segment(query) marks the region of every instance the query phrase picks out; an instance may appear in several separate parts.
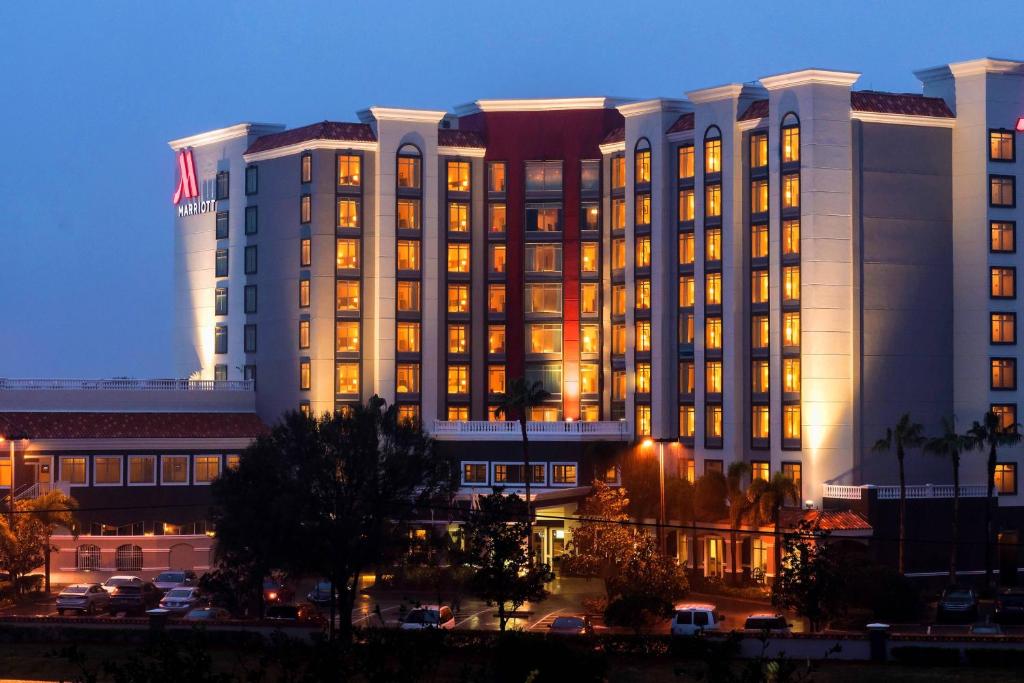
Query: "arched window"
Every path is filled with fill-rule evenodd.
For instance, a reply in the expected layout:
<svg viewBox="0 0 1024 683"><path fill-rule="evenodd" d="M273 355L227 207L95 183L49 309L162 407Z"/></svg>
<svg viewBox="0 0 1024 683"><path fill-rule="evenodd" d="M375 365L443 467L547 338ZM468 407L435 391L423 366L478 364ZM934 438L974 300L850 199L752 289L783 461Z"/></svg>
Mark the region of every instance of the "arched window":
<svg viewBox="0 0 1024 683"><path fill-rule="evenodd" d="M721 130L716 126L710 126L706 131L704 138L704 166L705 174L711 174L720 173L722 169L722 149Z"/></svg>
<svg viewBox="0 0 1024 683"><path fill-rule="evenodd" d="M783 118L781 128L781 134L780 149L783 163L799 162L800 158L800 126L798 117L795 113L789 112Z"/></svg>
<svg viewBox="0 0 1024 683"><path fill-rule="evenodd" d="M115 554L115 566L118 571L140 571L143 566L143 553L141 547L133 544L125 544L118 547Z"/></svg>
<svg viewBox="0 0 1024 683"><path fill-rule="evenodd" d="M648 138L641 138L637 143L634 151L635 167L635 172L634 183L638 185L643 184L649 184L651 181L651 147Z"/></svg>
<svg viewBox="0 0 1024 683"><path fill-rule="evenodd" d="M100 548L94 544L81 544L76 550L76 568L80 570L95 570L100 568Z"/></svg>

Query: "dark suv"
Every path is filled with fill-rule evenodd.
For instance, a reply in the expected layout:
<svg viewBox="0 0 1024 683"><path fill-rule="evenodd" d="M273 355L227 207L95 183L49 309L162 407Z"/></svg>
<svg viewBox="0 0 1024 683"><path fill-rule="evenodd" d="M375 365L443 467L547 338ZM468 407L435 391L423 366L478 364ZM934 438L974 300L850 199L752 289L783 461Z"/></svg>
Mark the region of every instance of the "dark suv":
<svg viewBox="0 0 1024 683"><path fill-rule="evenodd" d="M938 602L937 609L937 620L941 622L946 621L955 621L966 622L975 621L978 616L978 602L975 592L970 588L959 586L950 586L944 590Z"/></svg>
<svg viewBox="0 0 1024 683"><path fill-rule="evenodd" d="M142 613L157 606L161 597L160 591L150 582L143 582L138 584L119 586L112 592L108 607L108 612L113 615L119 612L134 613Z"/></svg>
<svg viewBox="0 0 1024 683"><path fill-rule="evenodd" d="M1020 588L1006 588L997 596L994 606L994 619L999 623L1019 623L1024 621L1024 589Z"/></svg>

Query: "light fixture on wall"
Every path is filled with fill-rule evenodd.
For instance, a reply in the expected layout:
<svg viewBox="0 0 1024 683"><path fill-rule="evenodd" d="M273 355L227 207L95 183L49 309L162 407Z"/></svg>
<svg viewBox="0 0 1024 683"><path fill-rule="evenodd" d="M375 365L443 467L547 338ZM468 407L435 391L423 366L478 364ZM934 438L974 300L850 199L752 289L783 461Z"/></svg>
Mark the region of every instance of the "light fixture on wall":
<svg viewBox="0 0 1024 683"><path fill-rule="evenodd" d="M1024 132L1024 116L1018 118L1016 125L1016 131L1020 132Z"/></svg>

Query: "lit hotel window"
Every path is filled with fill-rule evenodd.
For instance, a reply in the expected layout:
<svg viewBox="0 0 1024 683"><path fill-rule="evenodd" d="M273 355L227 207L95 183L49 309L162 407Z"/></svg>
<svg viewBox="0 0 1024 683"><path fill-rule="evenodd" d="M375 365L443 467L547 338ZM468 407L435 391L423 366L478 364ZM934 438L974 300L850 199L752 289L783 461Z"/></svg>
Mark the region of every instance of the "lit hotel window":
<svg viewBox="0 0 1024 683"><path fill-rule="evenodd" d="M684 404L679 406L679 428L681 437L693 438L695 432L695 410L693 404Z"/></svg>
<svg viewBox="0 0 1024 683"><path fill-rule="evenodd" d="M610 162L611 166L611 185L612 189L621 189L625 187L626 174L625 171L625 157L621 155L612 158Z"/></svg>
<svg viewBox="0 0 1024 683"><path fill-rule="evenodd" d="M722 393L722 361L706 361L705 366L706 370L705 375L705 391L708 393Z"/></svg>
<svg viewBox="0 0 1024 683"><path fill-rule="evenodd" d="M575 484L577 477L575 464L552 464L552 483L557 484Z"/></svg>
<svg viewBox="0 0 1024 683"><path fill-rule="evenodd" d="M598 312L598 283L582 283L580 291L580 312L584 315L596 315Z"/></svg>
<svg viewBox="0 0 1024 683"><path fill-rule="evenodd" d="M624 230L626 222L626 211L625 200L621 198L613 198L611 202L611 228L614 230Z"/></svg>
<svg viewBox="0 0 1024 683"><path fill-rule="evenodd" d="M465 405L452 405L447 407L447 421L469 421L469 408Z"/></svg>
<svg viewBox="0 0 1024 683"><path fill-rule="evenodd" d="M705 229L705 261L718 261L722 259L721 248L721 228Z"/></svg>
<svg viewBox="0 0 1024 683"><path fill-rule="evenodd" d="M488 167L488 192L503 193L506 191L506 166L504 162L489 162Z"/></svg>
<svg viewBox="0 0 1024 683"><path fill-rule="evenodd" d="M751 259L764 258L768 256L768 226L765 224L756 224L751 227Z"/></svg>
<svg viewBox="0 0 1024 683"><path fill-rule="evenodd" d="M450 313L469 313L469 289L467 284L450 284L447 288L447 311Z"/></svg>
<svg viewBox="0 0 1024 683"><path fill-rule="evenodd" d="M345 280L339 280L336 284L336 306L338 311L359 311L360 289L360 283L357 281Z"/></svg>
<svg viewBox="0 0 1024 683"><path fill-rule="evenodd" d="M788 126L782 129L782 162L786 163L799 161L800 157L800 130L798 126ZM792 115L787 115L788 120Z"/></svg>
<svg viewBox="0 0 1024 683"><path fill-rule="evenodd" d="M680 324L680 342L686 344L693 344L694 340L694 317L693 313L689 313L680 317L679 326Z"/></svg>
<svg viewBox="0 0 1024 683"><path fill-rule="evenodd" d="M1003 431L1017 431L1018 428L1016 416L1016 404L992 404L989 410L999 418L999 428Z"/></svg>
<svg viewBox="0 0 1024 683"><path fill-rule="evenodd" d="M447 186L449 191L466 192L470 191L470 164L466 161L449 161L447 164Z"/></svg>
<svg viewBox="0 0 1024 683"><path fill-rule="evenodd" d="M651 181L651 151L647 149L636 152L635 159L635 176L634 180L635 184L649 184ZM640 145L647 145L646 141L641 141Z"/></svg>
<svg viewBox="0 0 1024 683"><path fill-rule="evenodd" d="M651 195L646 193L636 195L635 200L635 224L638 226L646 226L651 224Z"/></svg>
<svg viewBox="0 0 1024 683"><path fill-rule="evenodd" d="M751 182L751 205L750 212L753 214L768 212L768 181L763 180L755 180Z"/></svg>
<svg viewBox="0 0 1024 683"><path fill-rule="evenodd" d="M208 455L202 456L198 455L194 457L194 479L195 483L208 483L213 481L220 475L221 459L219 455Z"/></svg>
<svg viewBox="0 0 1024 683"><path fill-rule="evenodd" d="M1011 358L993 358L990 360L991 370L991 389L996 390L1016 390L1016 366L1015 359Z"/></svg>
<svg viewBox="0 0 1024 683"><path fill-rule="evenodd" d="M712 350L720 350L722 347L722 319L719 317L708 317L705 322L705 348Z"/></svg>
<svg viewBox="0 0 1024 683"><path fill-rule="evenodd" d="M420 323L416 322L398 322L396 330L396 348L397 352L418 353L420 350Z"/></svg>
<svg viewBox="0 0 1024 683"><path fill-rule="evenodd" d="M768 162L768 138L767 134L761 133L756 134L752 134L750 138L750 168L761 168L767 166Z"/></svg>
<svg viewBox="0 0 1024 683"><path fill-rule="evenodd" d="M784 255L796 254L800 254L800 224L799 220L788 220L783 221L782 234L782 249Z"/></svg>
<svg viewBox="0 0 1024 683"><path fill-rule="evenodd" d="M309 152L302 154L300 161L300 183L309 183L312 179L312 156Z"/></svg>
<svg viewBox="0 0 1024 683"><path fill-rule="evenodd" d="M707 273L705 277L705 304L710 306L715 305L721 305L722 301L721 287L722 285L722 274L717 271L712 273Z"/></svg>
<svg viewBox="0 0 1024 683"><path fill-rule="evenodd" d="M347 155L343 154L338 156L338 185L341 186L355 187L360 185L361 181L360 171L361 159L358 155Z"/></svg>
<svg viewBox="0 0 1024 683"><path fill-rule="evenodd" d="M507 252L505 244L491 244L489 247L489 272L499 274L506 272L506 266Z"/></svg>
<svg viewBox="0 0 1024 683"><path fill-rule="evenodd" d="M1015 275L1016 269L1013 267L993 267L990 269L991 277L991 291L990 293L992 298L1013 298L1016 296L1015 287Z"/></svg>
<svg viewBox="0 0 1024 683"><path fill-rule="evenodd" d="M453 354L462 354L468 352L468 333L467 326L463 324L450 324L448 327L448 353Z"/></svg>
<svg viewBox="0 0 1024 683"><path fill-rule="evenodd" d="M691 360L685 360L679 362L679 393L684 394L692 394L695 390L695 377L694 362Z"/></svg>
<svg viewBox="0 0 1024 683"><path fill-rule="evenodd" d="M622 370L613 370L612 377L612 399L616 401L620 401L625 399L626 391L626 373Z"/></svg>
<svg viewBox="0 0 1024 683"><path fill-rule="evenodd" d="M782 206L784 209L791 208L796 208L800 206L800 177L797 173L783 176L782 189Z"/></svg>
<svg viewBox="0 0 1024 683"><path fill-rule="evenodd" d="M714 184L705 186L705 216L709 218L721 217L721 185Z"/></svg>
<svg viewBox="0 0 1024 683"><path fill-rule="evenodd" d="M679 147L678 154L678 177L680 180L694 178L694 148L691 144Z"/></svg>
<svg viewBox="0 0 1024 683"><path fill-rule="evenodd" d="M506 229L506 204L492 203L488 205L488 232L497 234L504 233Z"/></svg>
<svg viewBox="0 0 1024 683"><path fill-rule="evenodd" d="M635 308L638 310L649 310L651 307L651 281L648 279L636 280L636 295Z"/></svg>
<svg viewBox="0 0 1024 683"><path fill-rule="evenodd" d="M505 366L501 365L492 365L488 367L488 392L492 394L500 394L505 392L505 382L506 378L505 371Z"/></svg>
<svg viewBox="0 0 1024 683"><path fill-rule="evenodd" d="M488 328L488 353L497 355L505 353L505 325L490 325Z"/></svg>
<svg viewBox="0 0 1024 683"><path fill-rule="evenodd" d="M469 204L464 202L448 202L448 231L453 232L465 233L469 231Z"/></svg>
<svg viewBox="0 0 1024 683"><path fill-rule="evenodd" d="M695 191L692 188L680 190L679 194L678 209L680 222L687 221L693 221L695 216Z"/></svg>
<svg viewBox="0 0 1024 683"><path fill-rule="evenodd" d="M783 300L787 302L800 301L800 266L785 266L783 269Z"/></svg>
<svg viewBox="0 0 1024 683"><path fill-rule="evenodd" d="M598 202L581 202L581 211L580 230L598 230L600 227L600 210Z"/></svg>
<svg viewBox="0 0 1024 683"><path fill-rule="evenodd" d="M990 205L996 207L1004 207L1011 208L1015 206L1015 177L1011 176L990 175Z"/></svg>
<svg viewBox="0 0 1024 683"><path fill-rule="evenodd" d="M990 232L991 236L990 245L990 251L994 253L1013 253L1015 250L1015 223L1010 221L992 221Z"/></svg>
<svg viewBox="0 0 1024 683"><path fill-rule="evenodd" d="M338 321L336 324L336 351L340 353L355 353L359 351L360 347L360 334L358 321Z"/></svg>
<svg viewBox="0 0 1024 683"><path fill-rule="evenodd" d="M101 485L121 484L122 480L122 461L121 457L111 456L94 456L93 461L93 476L94 484Z"/></svg>
<svg viewBox="0 0 1024 683"><path fill-rule="evenodd" d="M305 238L300 241L300 267L309 267L311 264L311 238Z"/></svg>
<svg viewBox="0 0 1024 683"><path fill-rule="evenodd" d="M635 256L635 268L642 269L651 267L651 237L640 237L636 239Z"/></svg>
<svg viewBox="0 0 1024 683"><path fill-rule="evenodd" d="M397 227L400 229L419 230L421 226L421 205L419 199L399 199L397 203Z"/></svg>
<svg viewBox="0 0 1024 683"><path fill-rule="evenodd" d="M993 161L1015 161L1015 132L1008 130L993 130L989 132L990 143L989 148L989 159Z"/></svg>
<svg viewBox="0 0 1024 683"><path fill-rule="evenodd" d="M679 308L693 307L695 298L695 290L694 277L691 275L682 275L679 280Z"/></svg>
<svg viewBox="0 0 1024 683"><path fill-rule="evenodd" d="M1016 317L1015 313L990 313L991 324L990 329L990 341L994 344L1014 344L1016 340Z"/></svg>
<svg viewBox="0 0 1024 683"><path fill-rule="evenodd" d="M624 324L619 323L612 325L612 353L615 355L622 355L625 353L626 343L626 333Z"/></svg>
<svg viewBox="0 0 1024 683"><path fill-rule="evenodd" d="M469 259L470 253L470 245L467 243L449 243L447 249L447 271L450 273L470 273L470 263Z"/></svg>
<svg viewBox="0 0 1024 683"><path fill-rule="evenodd" d="M638 404L636 407L636 436L649 436L651 433L651 406L646 404Z"/></svg>
<svg viewBox="0 0 1024 683"><path fill-rule="evenodd" d="M636 365L636 393L649 394L651 390L651 364L647 362L641 362Z"/></svg>
<svg viewBox="0 0 1024 683"><path fill-rule="evenodd" d="M678 246L678 257L679 265L690 265L694 263L694 232L684 232L679 235Z"/></svg>
<svg viewBox="0 0 1024 683"><path fill-rule="evenodd" d="M417 240L398 240L396 248L397 258L397 269L401 271L418 271L420 268L420 242Z"/></svg>
<svg viewBox="0 0 1024 683"><path fill-rule="evenodd" d="M751 272L751 303L756 304L763 304L768 302L768 270L755 270Z"/></svg>
<svg viewBox="0 0 1024 683"><path fill-rule="evenodd" d="M303 194L300 198L300 224L307 224L311 222L311 196L308 194Z"/></svg>
<svg viewBox="0 0 1024 683"><path fill-rule="evenodd" d="M300 362L300 390L309 390L311 387L311 364L309 360L304 360Z"/></svg>
<svg viewBox="0 0 1024 683"><path fill-rule="evenodd" d="M417 363L400 363L396 365L396 391L401 394L412 393L419 393L420 389L420 365Z"/></svg>
<svg viewBox="0 0 1024 683"><path fill-rule="evenodd" d="M797 506L801 505L803 499L802 492L802 464L794 461L789 463L782 463L781 468L781 473L792 481L799 494L795 500L788 501Z"/></svg>
<svg viewBox="0 0 1024 683"><path fill-rule="evenodd" d="M756 394L769 392L769 364L767 360L753 360L751 364L752 392Z"/></svg>
<svg viewBox="0 0 1024 683"><path fill-rule="evenodd" d="M358 201L354 199L339 199L337 203L337 227L342 228L359 228L359 212Z"/></svg>
<svg viewBox="0 0 1024 683"><path fill-rule="evenodd" d="M397 187L401 189L419 189L421 185L420 166L420 160L419 156L409 155L403 155L398 157L397 176ZM412 146L406 146L404 149L413 150Z"/></svg>
<svg viewBox="0 0 1024 683"><path fill-rule="evenodd" d="M299 282L299 307L305 308L310 306L310 279L301 279Z"/></svg>
<svg viewBox="0 0 1024 683"><path fill-rule="evenodd" d="M525 287L525 293L524 312L530 314L560 314L562 310L562 283L527 283Z"/></svg>
<svg viewBox="0 0 1024 683"><path fill-rule="evenodd" d="M994 474L994 478L995 488L999 495L1016 495L1017 491L1017 476L1016 463L996 463Z"/></svg>
<svg viewBox="0 0 1024 683"><path fill-rule="evenodd" d="M527 324L528 352L538 354L562 353L562 325L558 323L544 324Z"/></svg>
<svg viewBox="0 0 1024 683"><path fill-rule="evenodd" d="M420 419L419 410L419 406L414 404L401 404L398 408L398 418L400 423L409 424L414 424Z"/></svg>
<svg viewBox="0 0 1024 683"><path fill-rule="evenodd" d="M705 404L705 437L711 439L721 439L723 432L723 409L721 404Z"/></svg>
<svg viewBox="0 0 1024 683"><path fill-rule="evenodd" d="M796 440L801 438L801 408L799 404L783 405L783 438L789 440Z"/></svg>
<svg viewBox="0 0 1024 683"><path fill-rule="evenodd" d="M598 271L598 244L595 242L583 242L581 245L581 273L588 274L596 274Z"/></svg>
<svg viewBox="0 0 1024 683"><path fill-rule="evenodd" d="M790 347L796 347L800 346L801 339L800 312L786 312L783 316L783 346Z"/></svg>
<svg viewBox="0 0 1024 683"><path fill-rule="evenodd" d="M447 369L447 393L451 395L454 394L468 394L469 366L462 364L449 365Z"/></svg>
<svg viewBox="0 0 1024 683"><path fill-rule="evenodd" d="M530 273L561 273L562 267L562 244L550 244L528 243L525 248L525 272Z"/></svg>
<svg viewBox="0 0 1024 683"><path fill-rule="evenodd" d="M785 358L783 361L783 391L787 393L797 393L801 391L801 362L800 358Z"/></svg>
<svg viewBox="0 0 1024 683"><path fill-rule="evenodd" d="M636 321L635 329L636 337L635 344L637 352L650 352L651 348L651 322L647 320Z"/></svg>
<svg viewBox="0 0 1024 683"><path fill-rule="evenodd" d="M397 310L400 312L418 312L420 309L420 283L417 281L398 281L396 293Z"/></svg>
<svg viewBox="0 0 1024 683"><path fill-rule="evenodd" d="M562 161L527 161L525 171L526 193L538 192L560 192L562 188Z"/></svg>
<svg viewBox="0 0 1024 683"><path fill-rule="evenodd" d="M354 270L359 269L360 243L359 239L349 238L338 238L336 244L336 265L337 269L349 269Z"/></svg>
<svg viewBox="0 0 1024 683"><path fill-rule="evenodd" d="M751 436L755 439L769 439L769 407L766 405L753 405L751 415Z"/></svg>
<svg viewBox="0 0 1024 683"><path fill-rule="evenodd" d="M307 349L310 345L310 320L300 320L299 324L298 345L300 349Z"/></svg>
<svg viewBox="0 0 1024 683"><path fill-rule="evenodd" d="M488 312L491 314L501 314L505 313L506 307L506 289L504 284L492 284L488 286ZM468 304L464 310L458 312L468 312Z"/></svg>
<svg viewBox="0 0 1024 683"><path fill-rule="evenodd" d="M580 394L597 394L599 391L599 365L595 363L582 363L580 366Z"/></svg>
<svg viewBox="0 0 1024 683"><path fill-rule="evenodd" d="M626 255L625 240L621 238L612 239L611 248L611 266L613 271L624 270L625 266Z"/></svg>
<svg viewBox="0 0 1024 683"><path fill-rule="evenodd" d="M769 481L770 479L770 466L769 462L763 461L755 461L751 463L751 480L754 481L758 480Z"/></svg>
<svg viewBox="0 0 1024 683"><path fill-rule="evenodd" d="M722 143L716 128L708 131L708 136L715 136L711 139L706 139L704 145L704 170L706 174L712 174L721 172L722 148Z"/></svg>

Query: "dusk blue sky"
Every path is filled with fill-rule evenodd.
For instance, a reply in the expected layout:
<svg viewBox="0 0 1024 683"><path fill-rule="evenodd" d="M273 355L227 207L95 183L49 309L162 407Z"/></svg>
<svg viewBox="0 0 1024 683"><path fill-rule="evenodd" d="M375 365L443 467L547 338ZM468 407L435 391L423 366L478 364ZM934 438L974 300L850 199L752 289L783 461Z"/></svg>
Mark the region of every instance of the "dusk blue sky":
<svg viewBox="0 0 1024 683"><path fill-rule="evenodd" d="M823 0L762 3L675 1L571 2L560 0L469 3L415 1L263 3L170 0L158 3L4 3L0 10L0 127L4 134L0 193L0 377L156 377L172 375L172 205L174 159L167 140L243 121L280 122L293 127L325 119L355 121L355 111L372 104L446 109L477 98L606 95L675 98L690 90L809 66L863 72L855 87L919 92L911 70L981 56L1024 58L1024 2L828 2Z"/></svg>

